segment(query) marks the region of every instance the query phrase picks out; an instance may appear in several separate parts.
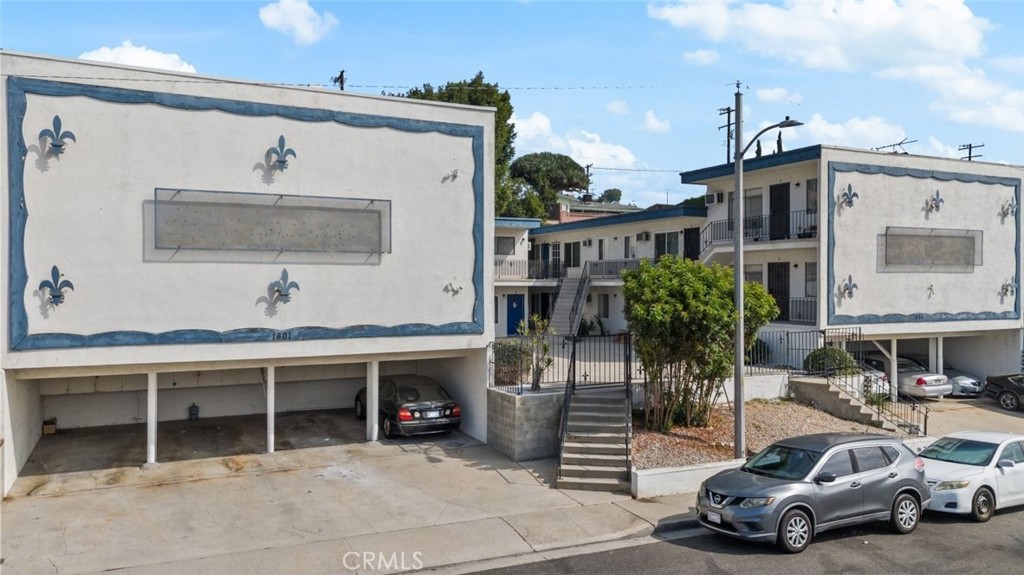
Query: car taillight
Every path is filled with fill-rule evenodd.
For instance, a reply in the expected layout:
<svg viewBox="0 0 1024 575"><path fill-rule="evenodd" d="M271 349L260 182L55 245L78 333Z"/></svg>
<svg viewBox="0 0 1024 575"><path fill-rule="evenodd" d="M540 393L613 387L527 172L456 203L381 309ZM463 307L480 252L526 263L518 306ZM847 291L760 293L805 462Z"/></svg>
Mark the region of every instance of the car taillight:
<svg viewBox="0 0 1024 575"><path fill-rule="evenodd" d="M455 417L460 417L461 415L461 409L459 406L455 406L452 410L452 416Z"/></svg>
<svg viewBox="0 0 1024 575"><path fill-rule="evenodd" d="M401 408L398 413L399 419L401 421L411 421L413 418L412 414L409 409Z"/></svg>
<svg viewBox="0 0 1024 575"><path fill-rule="evenodd" d="M925 470L925 465L921 457L915 457L914 465L916 470L920 472Z"/></svg>
<svg viewBox="0 0 1024 575"><path fill-rule="evenodd" d="M918 378L916 381L916 385L919 386L926 386L928 383L926 379L924 378Z"/></svg>

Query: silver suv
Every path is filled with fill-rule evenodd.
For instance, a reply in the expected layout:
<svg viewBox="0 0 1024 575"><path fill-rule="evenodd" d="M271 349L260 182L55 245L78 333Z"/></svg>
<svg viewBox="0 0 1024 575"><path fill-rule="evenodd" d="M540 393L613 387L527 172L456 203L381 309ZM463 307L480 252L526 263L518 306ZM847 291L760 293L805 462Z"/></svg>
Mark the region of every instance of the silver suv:
<svg viewBox="0 0 1024 575"><path fill-rule="evenodd" d="M815 535L822 531L875 520L886 521L899 533L910 533L917 527L921 512L931 498L924 472L924 462L897 438L878 434L825 433L788 438L775 443L750 458L741 468L719 472L702 483L697 498L698 521L706 528L727 536L754 541L775 542L785 551L795 554L803 551Z"/></svg>

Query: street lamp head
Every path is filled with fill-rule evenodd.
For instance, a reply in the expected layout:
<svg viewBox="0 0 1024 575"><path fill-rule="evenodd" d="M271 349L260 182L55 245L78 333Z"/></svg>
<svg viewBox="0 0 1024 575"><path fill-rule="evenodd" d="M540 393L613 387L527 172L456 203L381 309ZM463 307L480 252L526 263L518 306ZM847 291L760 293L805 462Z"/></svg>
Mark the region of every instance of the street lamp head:
<svg viewBox="0 0 1024 575"><path fill-rule="evenodd" d="M804 124L797 120L793 120L788 116L786 116L785 120L781 122L776 126L779 128L786 128L800 126Z"/></svg>

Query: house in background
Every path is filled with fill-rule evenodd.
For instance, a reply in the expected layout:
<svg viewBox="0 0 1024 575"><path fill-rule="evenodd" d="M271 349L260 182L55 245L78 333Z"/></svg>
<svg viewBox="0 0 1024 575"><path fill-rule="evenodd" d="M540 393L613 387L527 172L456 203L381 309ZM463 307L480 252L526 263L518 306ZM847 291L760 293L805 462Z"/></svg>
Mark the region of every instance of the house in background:
<svg viewBox="0 0 1024 575"><path fill-rule="evenodd" d="M554 213L549 214L550 219L558 223L565 223L587 219L603 217L617 214L639 212L644 209L633 205L628 205L615 202L594 202L593 194L585 193L579 198L572 195L564 194L558 195Z"/></svg>
<svg viewBox="0 0 1024 575"><path fill-rule="evenodd" d="M493 109L238 81L0 51L4 127L0 147L6 155L0 187L0 215L5 227L0 342L0 489L6 494L40 438L44 420L55 419L61 429L137 423L145 426L145 462L159 462L158 422L186 419L192 404L206 417L267 414L267 451L275 450L275 412L350 408L359 387L368 386L372 414L381 376L416 373L441 379L463 407L462 431L483 441L487 436L487 346L493 338ZM376 438L377 419L368 417L367 439Z"/></svg>
<svg viewBox="0 0 1024 575"><path fill-rule="evenodd" d="M781 331L823 330L838 327L860 330L865 348L893 355L906 352L925 354L936 371L946 362L978 375L1016 371L1020 368L1022 318L1020 293L1021 261L1021 166L877 152L826 146L812 146L744 161L744 278L764 284L778 304L782 315L764 330ZM732 214L734 203L734 171L731 163L681 173L682 183L706 185L707 220L700 232L698 259L707 263L732 264L736 227ZM800 367L798 358L790 357L783 342L769 341L776 362Z"/></svg>

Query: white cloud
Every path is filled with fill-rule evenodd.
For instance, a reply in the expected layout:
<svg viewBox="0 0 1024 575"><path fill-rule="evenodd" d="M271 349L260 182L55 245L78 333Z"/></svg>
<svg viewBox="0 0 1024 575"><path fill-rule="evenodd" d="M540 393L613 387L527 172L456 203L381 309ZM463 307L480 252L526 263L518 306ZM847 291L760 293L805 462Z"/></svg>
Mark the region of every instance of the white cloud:
<svg viewBox="0 0 1024 575"><path fill-rule="evenodd" d="M298 45L310 45L320 40L333 28L338 24L338 20L332 13L324 11L322 16L315 11L309 4L308 0L281 0L259 8L259 16L262 23L268 28L282 32L292 37Z"/></svg>
<svg viewBox="0 0 1024 575"><path fill-rule="evenodd" d="M762 101L773 103L785 103L800 104L803 100L803 96L797 92L792 92L784 88L779 87L777 88L759 89L755 92L758 99Z"/></svg>
<svg viewBox="0 0 1024 575"><path fill-rule="evenodd" d="M652 110L647 110L645 113L644 129L649 132L661 134L668 133L671 128L670 121L657 118L655 114Z"/></svg>
<svg viewBox="0 0 1024 575"><path fill-rule="evenodd" d="M103 47L83 53L77 56L81 59L141 67L175 71L195 74L196 70L192 65L183 60L176 54L156 51L143 46L135 46L131 40L124 40L119 47Z"/></svg>
<svg viewBox="0 0 1024 575"><path fill-rule="evenodd" d="M629 149L621 145L604 142L598 134L581 130L578 134L572 134L568 136L569 155L582 165L591 164L606 168L628 168L636 166L636 157Z"/></svg>
<svg viewBox="0 0 1024 575"><path fill-rule="evenodd" d="M686 62L699 65L711 65L719 59L719 55L717 51L713 50L700 49L698 50L684 52L683 58Z"/></svg>
<svg viewBox="0 0 1024 575"><path fill-rule="evenodd" d="M617 115L625 115L630 113L630 108L627 102L620 100L611 100L606 105L606 110L611 113Z"/></svg>
<svg viewBox="0 0 1024 575"><path fill-rule="evenodd" d="M1024 132L1024 110L1020 105L1024 92L987 78L983 70L971 68L967 61L982 57L985 49L984 34L994 26L987 19L976 16L963 0L898 1L894 0L833 1L770 3L746 2L723 3L699 1L648 7L648 16L682 30L695 30L710 40L721 43L736 42L749 53L766 58L773 58L810 69L866 73L887 79L914 82L938 96L930 107L956 122L989 126L1016 132ZM992 68L1012 74L1020 70L1020 57L990 60Z"/></svg>
<svg viewBox="0 0 1024 575"><path fill-rule="evenodd" d="M873 149L903 141L907 136L905 129L897 124L892 124L881 118L874 116L867 118L854 117L842 123L831 123L818 114L814 114L803 126L785 130L784 139L794 139L826 144L865 149ZM788 150L795 146L787 146Z"/></svg>
<svg viewBox="0 0 1024 575"><path fill-rule="evenodd" d="M961 157L961 153L958 148L946 145L934 137L929 137L928 142L928 149L927 154L942 157L958 159Z"/></svg>
<svg viewBox="0 0 1024 575"><path fill-rule="evenodd" d="M511 120L515 126L516 136L516 146L518 155L537 152L548 151L561 153L567 150L565 142L559 137L553 133L550 120L547 116L539 112L535 112L526 118L522 118L513 113Z"/></svg>

